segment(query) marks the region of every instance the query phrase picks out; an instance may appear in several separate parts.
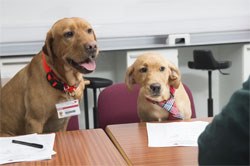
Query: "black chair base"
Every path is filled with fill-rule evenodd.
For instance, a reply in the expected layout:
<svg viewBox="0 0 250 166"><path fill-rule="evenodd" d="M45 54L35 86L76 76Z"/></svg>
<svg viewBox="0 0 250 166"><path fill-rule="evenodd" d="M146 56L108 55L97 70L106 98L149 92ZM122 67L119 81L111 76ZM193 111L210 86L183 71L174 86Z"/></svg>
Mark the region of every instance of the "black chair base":
<svg viewBox="0 0 250 166"><path fill-rule="evenodd" d="M188 67L192 69L208 70L208 87L209 93L207 102L208 106L208 117L212 117L213 115L213 106L212 89L212 70L219 70L222 74L227 75L227 74L221 72L220 70L223 69L229 68L231 65L232 64L231 61L219 61L215 60L210 50L194 50L193 55L194 61L192 62L188 62Z"/></svg>
<svg viewBox="0 0 250 166"><path fill-rule="evenodd" d="M97 99L97 89L104 88L109 86L113 84L113 81L108 79L96 77L84 77L85 80L89 80L90 82L90 84L85 86L84 93L84 100L85 118L85 123L86 129L89 129L89 121L88 98L88 89L92 89L93 91L93 100L94 104L93 108L93 112L94 128L97 128L98 126L98 121L97 116L98 118Z"/></svg>

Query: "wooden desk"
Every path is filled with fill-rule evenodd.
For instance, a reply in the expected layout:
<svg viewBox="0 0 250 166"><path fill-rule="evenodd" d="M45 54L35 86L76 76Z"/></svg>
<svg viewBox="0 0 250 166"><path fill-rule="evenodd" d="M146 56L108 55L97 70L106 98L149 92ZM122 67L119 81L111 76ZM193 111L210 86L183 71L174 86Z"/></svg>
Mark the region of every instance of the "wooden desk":
<svg viewBox="0 0 250 166"><path fill-rule="evenodd" d="M33 162L23 162L10 164L8 165L36 166L47 166L45 165L57 166L62 165L67 166L94 165L127 165L125 161L108 137L102 129L93 129L91 130L80 130L76 131L60 132L56 133L56 136L54 145L54 149L57 153L53 156L51 160L45 160Z"/></svg>
<svg viewBox="0 0 250 166"><path fill-rule="evenodd" d="M128 164L131 165L176 165L174 166L181 165L198 165L198 147L161 147L163 148L148 147L146 123L130 123L132 124L109 125L106 127L106 131L111 139L119 150ZM211 122L212 118L205 118L201 119L184 120L187 121L193 121L202 120Z"/></svg>

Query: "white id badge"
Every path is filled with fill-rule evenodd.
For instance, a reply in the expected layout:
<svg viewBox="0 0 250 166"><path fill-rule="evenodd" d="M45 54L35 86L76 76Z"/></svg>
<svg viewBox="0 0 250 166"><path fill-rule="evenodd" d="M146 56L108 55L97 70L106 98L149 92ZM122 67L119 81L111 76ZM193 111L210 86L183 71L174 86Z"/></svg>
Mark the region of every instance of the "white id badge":
<svg viewBox="0 0 250 166"><path fill-rule="evenodd" d="M68 117L76 115L79 115L80 113L79 101L77 100L72 100L65 102L56 104L57 114L58 112L58 117L59 119L62 118Z"/></svg>

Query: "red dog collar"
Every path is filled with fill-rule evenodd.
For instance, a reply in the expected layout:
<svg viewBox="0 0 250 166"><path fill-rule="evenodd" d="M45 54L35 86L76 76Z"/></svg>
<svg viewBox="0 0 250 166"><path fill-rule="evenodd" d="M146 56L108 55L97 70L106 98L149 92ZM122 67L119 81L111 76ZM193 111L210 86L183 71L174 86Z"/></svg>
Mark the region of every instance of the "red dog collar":
<svg viewBox="0 0 250 166"><path fill-rule="evenodd" d="M67 84L63 82L59 79L57 77L50 67L48 65L46 61L45 55L43 51L42 54L43 67L46 73L46 76L47 80L51 85L53 87L56 89L60 90L71 96L73 96L76 94L74 93L77 88L77 86L70 86Z"/></svg>

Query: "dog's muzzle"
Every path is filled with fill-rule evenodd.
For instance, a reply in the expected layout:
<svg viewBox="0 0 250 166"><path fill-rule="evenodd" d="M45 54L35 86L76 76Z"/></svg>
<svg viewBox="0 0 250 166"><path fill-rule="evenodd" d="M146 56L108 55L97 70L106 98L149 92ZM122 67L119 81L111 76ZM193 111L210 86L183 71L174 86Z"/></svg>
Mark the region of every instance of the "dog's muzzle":
<svg viewBox="0 0 250 166"><path fill-rule="evenodd" d="M89 42L84 45L85 50L88 55L89 53L89 56L93 57L91 58L95 58L95 57L97 53L97 42L95 41L91 41L93 42Z"/></svg>
<svg viewBox="0 0 250 166"><path fill-rule="evenodd" d="M153 96L159 96L161 91L161 85L158 83L154 83L150 85L150 89L152 97Z"/></svg>

